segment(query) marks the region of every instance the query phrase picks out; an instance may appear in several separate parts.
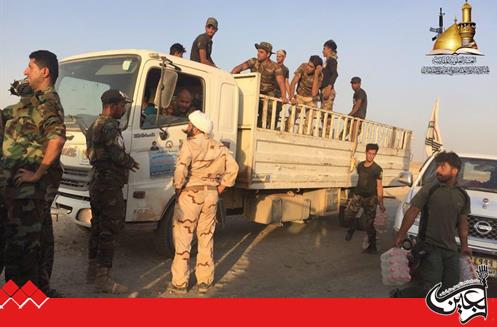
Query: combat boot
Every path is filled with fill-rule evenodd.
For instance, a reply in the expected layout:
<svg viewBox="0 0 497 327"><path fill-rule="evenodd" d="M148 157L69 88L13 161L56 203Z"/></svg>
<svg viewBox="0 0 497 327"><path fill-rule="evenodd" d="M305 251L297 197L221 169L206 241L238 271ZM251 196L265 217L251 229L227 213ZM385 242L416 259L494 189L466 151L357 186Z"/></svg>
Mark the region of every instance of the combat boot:
<svg viewBox="0 0 497 327"><path fill-rule="evenodd" d="M96 269L97 271L96 263L96 259L90 259L89 262L86 278L86 282L87 284L91 284L95 283L96 275Z"/></svg>
<svg viewBox="0 0 497 327"><path fill-rule="evenodd" d="M113 280L110 276L110 268L102 267L97 267L96 269L95 290L96 292L116 294L123 294L128 292L128 288L124 285L118 283Z"/></svg>

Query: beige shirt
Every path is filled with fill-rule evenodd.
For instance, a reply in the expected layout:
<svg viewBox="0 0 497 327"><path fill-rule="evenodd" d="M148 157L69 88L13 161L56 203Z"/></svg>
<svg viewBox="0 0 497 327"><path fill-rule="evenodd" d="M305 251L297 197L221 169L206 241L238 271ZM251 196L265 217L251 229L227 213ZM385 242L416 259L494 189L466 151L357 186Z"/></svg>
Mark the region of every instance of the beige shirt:
<svg viewBox="0 0 497 327"><path fill-rule="evenodd" d="M174 176L174 185L176 189L193 186L215 186L222 185L226 187L230 187L234 185L239 168L238 165L225 146L204 134L199 134L186 140L182 144L177 160Z"/></svg>

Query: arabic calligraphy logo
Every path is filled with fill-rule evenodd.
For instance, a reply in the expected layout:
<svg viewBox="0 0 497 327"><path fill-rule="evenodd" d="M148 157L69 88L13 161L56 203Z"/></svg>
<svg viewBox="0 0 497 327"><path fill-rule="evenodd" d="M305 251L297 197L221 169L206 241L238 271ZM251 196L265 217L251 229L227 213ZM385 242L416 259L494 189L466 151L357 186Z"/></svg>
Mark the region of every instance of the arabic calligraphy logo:
<svg viewBox="0 0 497 327"><path fill-rule="evenodd" d="M462 324L465 324L472 319L481 315L486 320L488 312L487 309L487 279L489 275L488 267L484 265L480 265L476 270L479 279L475 279L462 282L452 288L440 292L443 283L438 284L429 291L426 298L426 302L429 308L434 312L441 315L451 315L457 310L459 314L459 319Z"/></svg>

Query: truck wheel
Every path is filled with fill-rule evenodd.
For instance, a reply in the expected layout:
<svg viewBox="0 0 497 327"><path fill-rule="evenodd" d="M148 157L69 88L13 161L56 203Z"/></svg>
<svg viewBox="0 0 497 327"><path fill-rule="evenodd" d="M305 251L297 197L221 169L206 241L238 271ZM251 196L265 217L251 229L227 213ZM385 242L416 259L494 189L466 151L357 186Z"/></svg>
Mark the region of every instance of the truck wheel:
<svg viewBox="0 0 497 327"><path fill-rule="evenodd" d="M166 211L164 215L159 223L158 227L155 232L154 239L154 244L156 252L161 256L168 258L173 258L174 254L174 246L172 228L173 215L174 211L175 203L173 202Z"/></svg>

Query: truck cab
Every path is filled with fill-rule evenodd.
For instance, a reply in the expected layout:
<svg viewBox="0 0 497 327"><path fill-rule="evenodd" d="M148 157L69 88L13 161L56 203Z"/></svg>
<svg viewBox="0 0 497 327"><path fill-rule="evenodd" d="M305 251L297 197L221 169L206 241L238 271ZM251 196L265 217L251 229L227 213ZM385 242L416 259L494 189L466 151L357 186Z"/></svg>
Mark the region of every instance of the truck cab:
<svg viewBox="0 0 497 327"><path fill-rule="evenodd" d="M65 58L60 64L60 73L56 86L64 109L67 128L67 141L62 153L61 159L64 169L63 179L54 205L60 213L67 215L79 225L89 227L91 216L88 188L91 168L85 154L86 145L84 131L101 112L100 94L111 88L119 89L134 100L128 114L120 121L126 148L141 166L138 171L130 174L129 183L122 189L126 200L126 222L132 224L156 224L164 213L164 199L173 199L174 189L172 185L172 177L177 153L180 145L186 136L182 131L187 125L187 115L169 115L166 120L162 115L156 115L157 108L147 108L155 99L164 64L163 58L155 51L129 49L93 53ZM214 137L222 141L232 152L236 150L238 91L233 79L227 72L191 61L175 57L175 63L166 64L166 71L178 74L174 84L163 86L172 91L172 101L174 102L178 92L185 89L191 96L191 108L204 111L214 120Z"/></svg>

